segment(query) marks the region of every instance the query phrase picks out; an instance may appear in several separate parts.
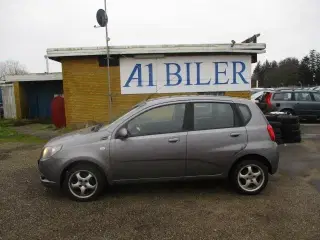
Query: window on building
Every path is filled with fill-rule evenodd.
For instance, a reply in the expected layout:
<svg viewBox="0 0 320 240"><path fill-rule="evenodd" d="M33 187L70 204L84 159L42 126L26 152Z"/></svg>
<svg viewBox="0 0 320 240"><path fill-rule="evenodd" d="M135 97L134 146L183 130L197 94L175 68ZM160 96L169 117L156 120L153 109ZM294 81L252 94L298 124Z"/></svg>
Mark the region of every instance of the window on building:
<svg viewBox="0 0 320 240"><path fill-rule="evenodd" d="M214 103L210 102L212 103L194 103L194 130L203 130L214 129L227 128L231 128L235 126L234 112L230 104L226 103Z"/></svg>
<svg viewBox="0 0 320 240"><path fill-rule="evenodd" d="M154 108L145 112L128 122L127 126L130 136L140 136L160 134L179 132L183 131L183 127L185 111L185 104L175 104Z"/></svg>

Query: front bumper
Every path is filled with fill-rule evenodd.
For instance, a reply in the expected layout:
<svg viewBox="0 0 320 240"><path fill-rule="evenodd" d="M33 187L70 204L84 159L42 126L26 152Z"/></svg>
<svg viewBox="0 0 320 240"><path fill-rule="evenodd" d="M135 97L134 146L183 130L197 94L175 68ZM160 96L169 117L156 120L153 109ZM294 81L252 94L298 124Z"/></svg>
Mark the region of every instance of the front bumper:
<svg viewBox="0 0 320 240"><path fill-rule="evenodd" d="M44 177L46 176L40 175L40 181L44 186L52 188L58 188L59 185L55 182L49 180Z"/></svg>
<svg viewBox="0 0 320 240"><path fill-rule="evenodd" d="M51 167L53 166L49 163L51 162L49 159L44 161L38 160L38 169L40 173L40 181L44 186L52 188L59 188L60 186L59 182L57 177L56 177L59 172L59 171L54 168Z"/></svg>

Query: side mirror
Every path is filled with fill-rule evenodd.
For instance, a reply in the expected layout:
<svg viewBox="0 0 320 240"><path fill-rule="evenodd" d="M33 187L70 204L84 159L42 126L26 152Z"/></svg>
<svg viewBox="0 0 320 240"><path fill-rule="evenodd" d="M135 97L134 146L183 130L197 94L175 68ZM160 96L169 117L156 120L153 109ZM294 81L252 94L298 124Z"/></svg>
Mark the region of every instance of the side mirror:
<svg viewBox="0 0 320 240"><path fill-rule="evenodd" d="M118 134L117 134L120 139L124 139L128 137L128 130L125 128L121 128L118 132Z"/></svg>

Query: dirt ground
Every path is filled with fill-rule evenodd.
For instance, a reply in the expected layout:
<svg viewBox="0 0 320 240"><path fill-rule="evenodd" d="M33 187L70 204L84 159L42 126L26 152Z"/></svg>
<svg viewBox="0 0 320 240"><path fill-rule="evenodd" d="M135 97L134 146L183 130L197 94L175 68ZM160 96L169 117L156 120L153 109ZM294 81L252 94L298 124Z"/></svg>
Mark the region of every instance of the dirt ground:
<svg viewBox="0 0 320 240"><path fill-rule="evenodd" d="M79 203L71 201L58 192L46 189L40 184L37 168L37 160L40 153L41 145L21 143L0 143L0 239L78 239L107 240L120 239L229 239L257 239L262 240L267 239L320 240L320 190L319 186L320 174L320 138L307 136L301 144L293 144L280 147L281 157L279 173L271 177L268 187L259 196L242 196L234 193L225 182L211 181L116 186L108 190L104 196L97 201L89 203ZM314 132L311 127L310 134Z"/></svg>

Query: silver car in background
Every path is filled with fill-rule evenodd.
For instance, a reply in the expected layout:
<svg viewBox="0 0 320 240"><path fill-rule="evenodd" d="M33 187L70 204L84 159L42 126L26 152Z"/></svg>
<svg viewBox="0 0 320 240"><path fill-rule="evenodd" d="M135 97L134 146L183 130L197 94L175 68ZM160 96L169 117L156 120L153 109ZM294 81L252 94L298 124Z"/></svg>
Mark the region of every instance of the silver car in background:
<svg viewBox="0 0 320 240"><path fill-rule="evenodd" d="M271 107L276 111L283 112L292 115L296 115L303 119L307 119L320 120L320 92L314 90L298 89L291 90L287 89L288 90L267 91L259 92L251 96L251 100L257 103L265 103Z"/></svg>
<svg viewBox="0 0 320 240"><path fill-rule="evenodd" d="M47 186L62 188L72 199L80 201L88 201L97 198L103 191L105 187L118 183L196 179L228 178L234 188L240 193L253 195L261 192L266 186L268 182L268 174L273 174L277 171L279 159L278 147L275 141L275 135L272 128L256 104L249 100L224 97L200 96L180 96L159 98L141 102L124 115L108 125L99 125L74 132L52 139L44 147L38 163L42 183Z"/></svg>

